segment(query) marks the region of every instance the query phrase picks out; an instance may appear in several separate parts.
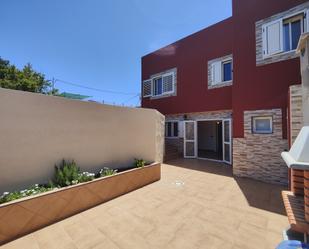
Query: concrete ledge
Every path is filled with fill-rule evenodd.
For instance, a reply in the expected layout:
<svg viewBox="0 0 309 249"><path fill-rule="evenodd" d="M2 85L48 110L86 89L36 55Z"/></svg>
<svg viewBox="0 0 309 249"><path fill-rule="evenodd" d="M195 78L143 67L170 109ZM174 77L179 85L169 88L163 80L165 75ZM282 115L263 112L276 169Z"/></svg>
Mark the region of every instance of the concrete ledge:
<svg viewBox="0 0 309 249"><path fill-rule="evenodd" d="M59 189L38 195L24 198L0 205L0 245L56 222L83 211L100 204L154 182L160 180L161 176L161 163L155 163L141 168L137 168L122 172L115 175L97 179L90 182L83 183Z"/></svg>

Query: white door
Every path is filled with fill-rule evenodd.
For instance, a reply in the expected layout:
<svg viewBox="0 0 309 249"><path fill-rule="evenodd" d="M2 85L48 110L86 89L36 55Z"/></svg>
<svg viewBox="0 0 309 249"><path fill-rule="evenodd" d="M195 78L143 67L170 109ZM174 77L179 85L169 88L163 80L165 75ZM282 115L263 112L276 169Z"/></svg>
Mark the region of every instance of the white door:
<svg viewBox="0 0 309 249"><path fill-rule="evenodd" d="M184 121L184 157L187 158L196 158L197 156L197 132L196 121Z"/></svg>
<svg viewBox="0 0 309 249"><path fill-rule="evenodd" d="M223 123L222 127L223 131L223 161L229 164L233 163L232 162L232 140L231 131L232 133L231 124L231 119L226 119L222 121L224 122Z"/></svg>

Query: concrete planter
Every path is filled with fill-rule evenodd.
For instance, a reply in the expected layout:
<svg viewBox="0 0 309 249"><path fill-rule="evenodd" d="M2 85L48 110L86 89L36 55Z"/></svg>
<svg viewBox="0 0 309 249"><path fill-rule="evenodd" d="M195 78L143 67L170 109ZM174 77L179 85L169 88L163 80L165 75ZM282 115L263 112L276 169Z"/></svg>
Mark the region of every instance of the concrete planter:
<svg viewBox="0 0 309 249"><path fill-rule="evenodd" d="M156 181L160 180L161 176L161 166L159 162L154 164L140 168L133 169L110 176L93 180L94 181L79 184L55 190L38 195L25 198L0 205L0 245L51 224L100 204L139 188Z"/></svg>

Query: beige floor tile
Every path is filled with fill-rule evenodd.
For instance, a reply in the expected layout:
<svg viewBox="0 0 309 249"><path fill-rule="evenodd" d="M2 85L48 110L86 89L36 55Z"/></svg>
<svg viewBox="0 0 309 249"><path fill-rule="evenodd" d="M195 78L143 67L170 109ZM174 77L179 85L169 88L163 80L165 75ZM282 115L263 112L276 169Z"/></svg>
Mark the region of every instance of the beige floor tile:
<svg viewBox="0 0 309 249"><path fill-rule="evenodd" d="M274 248L282 239L282 230L287 227L287 221L282 204L280 193L282 187L251 180L233 177L231 168L218 163L205 161L180 159L162 165L162 180L149 185L69 218L2 246L1 249L54 249L72 248L79 249L105 249L145 249L156 249L160 248L169 249L181 248L192 249L215 249L219 248L232 249L263 249Z"/></svg>

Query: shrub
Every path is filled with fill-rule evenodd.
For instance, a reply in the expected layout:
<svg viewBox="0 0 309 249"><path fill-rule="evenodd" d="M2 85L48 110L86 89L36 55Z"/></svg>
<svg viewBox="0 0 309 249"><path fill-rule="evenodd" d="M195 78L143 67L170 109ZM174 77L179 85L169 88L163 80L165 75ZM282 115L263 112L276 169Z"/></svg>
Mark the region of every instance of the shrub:
<svg viewBox="0 0 309 249"><path fill-rule="evenodd" d="M86 182L91 181L95 178L95 174L93 173L85 172L83 172L79 174L78 182Z"/></svg>
<svg viewBox="0 0 309 249"><path fill-rule="evenodd" d="M68 162L63 159L60 165L59 166L55 165L55 171L54 180L54 184L61 187L65 187L71 185L77 184L79 182L80 176L80 170L77 166L75 162L73 160Z"/></svg>
<svg viewBox="0 0 309 249"><path fill-rule="evenodd" d="M135 159L134 164L135 167L140 168L145 166L146 162L145 160L141 159Z"/></svg>
<svg viewBox="0 0 309 249"><path fill-rule="evenodd" d="M0 204L18 199L23 197L30 196L45 192L54 189L54 187L52 186L42 185L36 184L30 187L30 188L19 191L9 192L4 192L3 195L0 196Z"/></svg>
<svg viewBox="0 0 309 249"><path fill-rule="evenodd" d="M118 170L116 168L116 170L108 168L109 167L104 167L104 168L100 170L98 176L99 174L99 178L100 177L108 176L116 174Z"/></svg>

